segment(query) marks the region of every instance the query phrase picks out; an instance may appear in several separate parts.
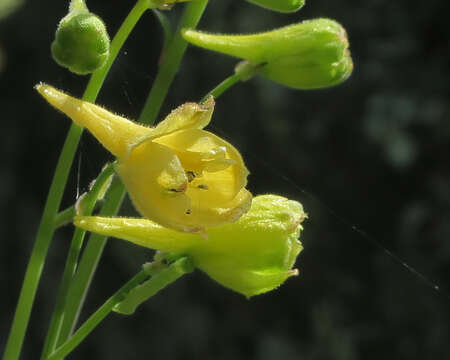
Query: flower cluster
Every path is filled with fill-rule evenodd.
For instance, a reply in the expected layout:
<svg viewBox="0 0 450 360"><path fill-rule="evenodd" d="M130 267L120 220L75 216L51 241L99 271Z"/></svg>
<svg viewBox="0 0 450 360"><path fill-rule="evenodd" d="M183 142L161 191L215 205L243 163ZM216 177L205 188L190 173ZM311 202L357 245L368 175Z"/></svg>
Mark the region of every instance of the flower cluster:
<svg viewBox="0 0 450 360"><path fill-rule="evenodd" d="M116 170L125 185L136 208L146 219L75 217L75 225L102 234L122 238L147 247L172 253L188 255L197 267L223 285L248 297L274 289L298 271L291 269L302 247L298 240L302 221L306 216L300 203L273 195L259 196L252 200L252 194L245 188L248 172L238 151L226 141L203 129L210 122L215 102L211 97L203 104L187 103L174 110L154 128L143 126L108 111L94 104L74 98L46 84L39 84L36 88L49 103L67 115L77 124L85 127L118 159Z"/></svg>
<svg viewBox="0 0 450 360"><path fill-rule="evenodd" d="M291 270L302 247L298 239L305 214L300 203L275 195L253 196L246 188L248 171L238 150L225 140L204 129L211 120L215 104L214 98L210 95L202 104L186 103L175 109L155 127L143 126L91 103L74 98L46 84L40 84L36 88L49 103L67 115L79 126L86 127L117 160L115 169L125 186L134 205L144 218L138 219L77 216L74 221L75 225L87 230L124 239L140 245L172 254L188 256L195 266L223 285L248 297L274 289L298 271ZM180 38L194 45L242 59L235 70L234 79L244 81L257 74L282 85L297 89L315 89L336 85L348 78L353 68L346 31L340 24L332 20L322 18L303 22L266 32L247 35L213 34L180 28ZM60 24L52 50L57 61L79 73L91 72L98 67L109 40L100 20L88 12L83 0L72 0L69 14ZM247 0L254 4L277 12L295 12L304 5L304 0ZM167 1L150 0L144 4L149 8L171 6L180 0ZM79 51L79 46L94 50L91 57L84 51ZM95 34L97 24L101 29L95 37L90 35L91 29ZM82 25L87 18L92 26ZM82 57L70 55L72 50ZM92 41L96 44L86 47Z"/></svg>

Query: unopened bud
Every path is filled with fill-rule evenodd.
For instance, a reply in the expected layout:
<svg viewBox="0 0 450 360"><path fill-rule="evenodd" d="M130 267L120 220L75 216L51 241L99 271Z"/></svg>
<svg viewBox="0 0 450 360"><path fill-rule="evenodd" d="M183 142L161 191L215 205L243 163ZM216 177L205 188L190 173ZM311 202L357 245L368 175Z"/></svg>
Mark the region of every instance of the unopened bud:
<svg viewBox="0 0 450 360"><path fill-rule="evenodd" d="M51 49L54 60L60 65L69 69L71 72L82 75L91 73L104 65L109 56L110 40L105 26L102 20L96 15L90 12L83 1L72 0L69 12L59 23Z"/></svg>
<svg viewBox="0 0 450 360"><path fill-rule="evenodd" d="M185 30L183 35L186 40L195 45L208 49L247 60L251 64L260 65L258 70L261 75L278 83L297 89L310 89L328 87L338 84L348 78L352 71L353 65L348 48L349 45L346 32L341 25L331 19L315 19L267 32L249 35L221 35L209 34L191 30Z"/></svg>

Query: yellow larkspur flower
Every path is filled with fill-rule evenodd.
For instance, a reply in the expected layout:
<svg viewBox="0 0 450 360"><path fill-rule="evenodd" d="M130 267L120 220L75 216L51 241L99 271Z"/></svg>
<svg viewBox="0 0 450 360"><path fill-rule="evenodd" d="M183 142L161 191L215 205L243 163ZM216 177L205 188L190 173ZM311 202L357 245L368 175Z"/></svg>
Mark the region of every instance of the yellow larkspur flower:
<svg viewBox="0 0 450 360"><path fill-rule="evenodd" d="M198 232L207 228L235 221L250 208L252 195L245 189L248 172L239 153L231 144L211 133L202 129L210 122L214 107L214 101L211 96L204 104L186 103L173 111L154 128L143 126L108 111L94 104L74 98L48 85L40 84L35 89L52 105L67 115L77 124L85 127L119 160L116 169L128 191L135 206L142 215L164 226L186 232Z"/></svg>
<svg viewBox="0 0 450 360"><path fill-rule="evenodd" d="M181 233L161 226L147 219L94 217L88 216L77 216L74 220L75 225L89 231L126 240L142 246L167 252L189 256L195 266L224 286L249 297L275 289L288 278L298 274L297 270L292 268L298 255L303 248L298 238L302 227L301 223L306 216L300 203L275 195L262 195L254 198L250 210L236 222L206 229L207 240L196 234Z"/></svg>

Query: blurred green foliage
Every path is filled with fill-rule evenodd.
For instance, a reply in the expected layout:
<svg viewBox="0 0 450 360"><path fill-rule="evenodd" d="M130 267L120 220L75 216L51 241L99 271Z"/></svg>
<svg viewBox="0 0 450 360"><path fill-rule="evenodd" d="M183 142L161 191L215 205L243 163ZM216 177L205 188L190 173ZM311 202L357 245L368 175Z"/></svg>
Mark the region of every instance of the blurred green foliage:
<svg viewBox="0 0 450 360"><path fill-rule="evenodd" d="M23 0L1 0L0 3L0 21L5 18L7 17L15 11L23 4Z"/></svg>

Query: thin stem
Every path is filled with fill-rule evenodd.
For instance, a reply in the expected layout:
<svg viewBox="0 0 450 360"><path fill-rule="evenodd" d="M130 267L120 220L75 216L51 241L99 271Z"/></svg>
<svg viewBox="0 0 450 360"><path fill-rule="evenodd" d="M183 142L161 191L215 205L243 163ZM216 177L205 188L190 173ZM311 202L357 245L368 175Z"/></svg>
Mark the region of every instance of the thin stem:
<svg viewBox="0 0 450 360"><path fill-rule="evenodd" d="M66 225L72 221L76 213L75 206L74 207L73 205L60 212L55 216L54 225L55 229L56 229L62 226Z"/></svg>
<svg viewBox="0 0 450 360"><path fill-rule="evenodd" d="M114 307L114 311L122 314L129 315L133 314L138 306L145 302L159 291L185 274L194 271L194 266L192 262L188 257L182 256L168 267L164 263L160 262L145 264L143 269L146 269L148 274L152 275L151 279L137 286L130 291L126 298Z"/></svg>
<svg viewBox="0 0 450 360"><path fill-rule="evenodd" d="M58 210L67 179L82 130L79 126L72 125L70 129L58 161L53 180L51 185L33 249L31 255L27 268L15 313L4 355L3 360L15 360L19 358L32 307L50 243L52 237L54 232L54 217Z"/></svg>
<svg viewBox="0 0 450 360"><path fill-rule="evenodd" d="M139 20L148 8L148 0L139 0L131 10L127 17L125 19L112 41L110 47L110 55L105 65L94 73L91 78L91 82L99 83L101 87L94 86L89 83L86 90L84 100L94 102L111 67L123 45L133 29Z"/></svg>
<svg viewBox="0 0 450 360"><path fill-rule="evenodd" d="M23 282L4 354L2 360L15 360L19 358L28 324L37 289L41 276L50 243L55 230L54 223L55 217L59 209L62 197L73 160L83 129L72 123L60 155L49 191L41 220ZM132 10L119 30L111 45L109 58L105 66L94 73L90 80L83 97L84 100L94 102L98 94L110 68L125 40L138 20L146 9L147 0L140 0Z"/></svg>
<svg viewBox="0 0 450 360"><path fill-rule="evenodd" d="M83 12L87 12L89 11L85 3L85 0L72 0L70 3L69 8L69 12L76 12L74 11Z"/></svg>
<svg viewBox="0 0 450 360"><path fill-rule="evenodd" d="M168 47L165 52L163 61L157 75L152 88L139 118L139 122L146 124L151 124L155 122L173 79L177 71L188 44L183 38L181 32L182 28L195 28L197 25L208 3L208 0L198 0L188 3L179 25Z"/></svg>
<svg viewBox="0 0 450 360"><path fill-rule="evenodd" d="M241 80L241 75L237 73L234 73L234 74L228 77L219 84L213 89L204 96L200 102L203 103L211 96L215 98L217 98L221 95L231 87Z"/></svg>
<svg viewBox="0 0 450 360"><path fill-rule="evenodd" d="M194 269L187 258L182 258L169 266L160 270L149 280L141 286L140 285L149 275L145 268L134 277L120 289L101 306L74 334L71 338L57 349L47 360L58 360L66 356L84 340L109 313L119 304L125 299L126 308L136 306L154 295L164 288L178 279L183 275L192 271ZM128 304L127 295L132 294L131 304ZM145 298L141 297L145 294Z"/></svg>
<svg viewBox="0 0 450 360"><path fill-rule="evenodd" d="M163 29L164 37L164 43L163 47L165 50L168 46L172 37L173 33L170 21L167 19L166 15L161 12L161 11L154 9L152 9L152 11L155 15L159 21Z"/></svg>
<svg viewBox="0 0 450 360"><path fill-rule="evenodd" d="M75 325L94 274L106 243L107 238L97 234L91 234L84 251L76 273L72 280L65 306L64 319L59 338L59 344L67 340L71 333ZM107 195L107 199L98 216L111 216L116 215L121 205L125 194L123 185L117 177L111 185Z"/></svg>
<svg viewBox="0 0 450 360"><path fill-rule="evenodd" d="M41 358L44 359L55 349L64 317L64 308L66 301L67 294L71 281L76 270L78 260L84 238L85 232L81 229L77 228L74 233L65 266L61 282L60 288L58 292L56 303L51 320L44 347ZM87 215L91 215L97 201L102 192L114 173L114 164L107 164L102 170L89 193L85 194L79 205L83 214Z"/></svg>
<svg viewBox="0 0 450 360"><path fill-rule="evenodd" d="M47 358L49 360L61 359L68 354L97 326L112 310L115 305L125 298L126 294L133 288L146 279L148 276L144 269L142 270L130 280L102 305L80 328L74 335L74 336L65 343Z"/></svg>
<svg viewBox="0 0 450 360"><path fill-rule="evenodd" d="M146 103L146 109L152 109L152 115L145 114L143 110L139 119L149 125L154 123L167 93L167 91L174 77L187 45L181 35L181 28L188 27L194 28L199 21L207 5L208 0L197 0L187 4L181 23L173 37L176 41L171 42L169 51L167 51L165 60L162 63ZM76 274L70 289L66 306L64 323L60 335L60 341L66 340L75 327L77 319L82 307L91 281L95 273L100 258L106 243L107 237L96 234L92 234L84 252ZM112 186L108 199L104 205L104 210L100 214L104 216L112 216L116 215L119 209L125 193L124 186L112 193ZM164 90L164 96L159 96L156 89L160 89ZM174 56L168 57L169 54L177 54L176 61ZM178 45L181 49L176 49Z"/></svg>

